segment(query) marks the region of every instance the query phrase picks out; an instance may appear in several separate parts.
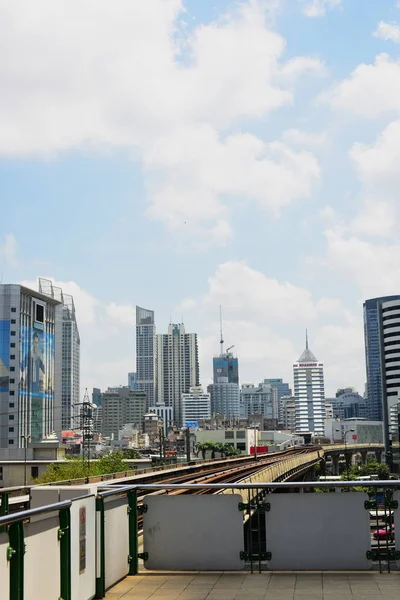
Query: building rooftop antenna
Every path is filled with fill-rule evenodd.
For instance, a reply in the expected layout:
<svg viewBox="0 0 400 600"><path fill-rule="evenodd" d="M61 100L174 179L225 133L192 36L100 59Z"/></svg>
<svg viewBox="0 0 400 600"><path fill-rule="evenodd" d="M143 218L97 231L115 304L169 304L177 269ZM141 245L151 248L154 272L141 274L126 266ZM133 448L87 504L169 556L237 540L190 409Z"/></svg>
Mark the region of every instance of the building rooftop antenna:
<svg viewBox="0 0 400 600"><path fill-rule="evenodd" d="M308 331L306 328L306 350L310 349L309 348L308 339Z"/></svg>
<svg viewBox="0 0 400 600"><path fill-rule="evenodd" d="M222 307L220 304L220 355L224 354L223 353L223 346L224 342L223 338L222 321Z"/></svg>

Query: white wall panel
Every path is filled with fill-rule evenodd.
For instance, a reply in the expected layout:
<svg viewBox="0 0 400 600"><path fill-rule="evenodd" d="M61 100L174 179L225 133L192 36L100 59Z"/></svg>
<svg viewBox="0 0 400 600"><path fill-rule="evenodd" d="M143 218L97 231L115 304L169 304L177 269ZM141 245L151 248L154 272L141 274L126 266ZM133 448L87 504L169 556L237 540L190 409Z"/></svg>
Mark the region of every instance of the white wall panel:
<svg viewBox="0 0 400 600"><path fill-rule="evenodd" d="M0 536L0 598L9 599L9 562L7 559L7 548L9 544L9 539L7 533L1 533Z"/></svg>
<svg viewBox="0 0 400 600"><path fill-rule="evenodd" d="M24 528L26 551L24 558L24 600L53 600L60 597L60 551L58 537L59 521L58 516L26 524Z"/></svg>
<svg viewBox="0 0 400 600"><path fill-rule="evenodd" d="M145 564L147 569L186 570L239 570L243 568L243 562L240 558L240 552L244 549L243 526L243 516L238 507L242 499L240 495L168 496L147 496L143 502L149 506L144 516L143 534L144 538L144 551L149 553L149 557Z"/></svg>
<svg viewBox="0 0 400 600"><path fill-rule="evenodd" d="M105 499L105 583L106 589L127 575L129 571L128 554L129 556L129 533L127 505L127 497L117 499L113 498Z"/></svg>
<svg viewBox="0 0 400 600"><path fill-rule="evenodd" d="M93 598L95 594L96 570L96 552L95 529L96 516L95 503L95 497L91 497L73 501L70 511L71 515L71 592L72 600L89 600ZM82 514L81 509L86 509L86 521L84 529L80 523ZM81 555L81 549L85 552L84 567L82 570Z"/></svg>
<svg viewBox="0 0 400 600"><path fill-rule="evenodd" d="M369 511L365 509L364 503L369 497L364 493L303 493L301 494L275 494L267 496L266 502L270 503L270 511L266 513L266 528L267 550L273 554L267 566L272 570L363 570L371 568L371 563L366 557L366 552L371 549Z"/></svg>

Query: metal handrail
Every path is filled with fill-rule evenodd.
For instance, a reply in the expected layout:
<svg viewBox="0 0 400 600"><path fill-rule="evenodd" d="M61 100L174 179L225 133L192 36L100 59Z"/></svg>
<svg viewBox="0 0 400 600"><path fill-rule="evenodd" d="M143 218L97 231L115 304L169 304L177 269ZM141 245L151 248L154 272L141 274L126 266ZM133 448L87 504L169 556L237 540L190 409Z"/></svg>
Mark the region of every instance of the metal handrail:
<svg viewBox="0 0 400 600"><path fill-rule="evenodd" d="M16 522L25 520L37 515L41 514L45 514L50 512L57 511L68 508L72 505L72 500L65 500L60 502L51 504L36 508L18 512L0 517L0 526L9 525Z"/></svg>
<svg viewBox="0 0 400 600"><path fill-rule="evenodd" d="M375 488L385 487L400 488L400 480L374 480L360 481L339 481L327 482L323 481L295 482L275 482L226 484L228 483L200 484L145 484L126 486L113 485L111 489L106 486L102 486L104 490L97 495L100 497L105 497L130 491L131 490L142 490L185 489L189 490L200 489L255 489L259 490L263 489L314 488L336 488L377 487Z"/></svg>

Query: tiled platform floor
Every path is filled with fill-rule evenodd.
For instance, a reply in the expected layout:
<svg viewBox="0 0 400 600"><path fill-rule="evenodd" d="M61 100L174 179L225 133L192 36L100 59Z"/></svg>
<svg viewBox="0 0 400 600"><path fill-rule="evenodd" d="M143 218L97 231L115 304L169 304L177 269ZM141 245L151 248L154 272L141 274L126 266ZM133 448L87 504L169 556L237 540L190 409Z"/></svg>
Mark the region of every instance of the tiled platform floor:
<svg viewBox="0 0 400 600"><path fill-rule="evenodd" d="M246 572L234 573L160 573L142 572L138 576L126 578L106 593L106 600L237 600L373 600L377 599L400 600L400 573L396 572L389 574L369 573L276 573L250 574Z"/></svg>

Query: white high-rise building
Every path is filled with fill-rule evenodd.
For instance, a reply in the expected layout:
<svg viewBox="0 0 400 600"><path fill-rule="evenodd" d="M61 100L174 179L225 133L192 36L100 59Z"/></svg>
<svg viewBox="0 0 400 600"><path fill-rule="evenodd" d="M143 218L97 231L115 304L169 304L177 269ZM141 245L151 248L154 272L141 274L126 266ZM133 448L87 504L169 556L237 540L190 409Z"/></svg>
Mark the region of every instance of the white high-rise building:
<svg viewBox="0 0 400 600"><path fill-rule="evenodd" d="M182 393L188 393L191 387L199 386L199 367L197 334L185 332L184 324L169 324L168 334L157 334L157 403L172 407L175 423L181 426L182 422Z"/></svg>
<svg viewBox="0 0 400 600"><path fill-rule="evenodd" d="M314 354L309 350L308 343L308 336L306 336L306 349L298 360L293 366L294 376L294 393L296 405L296 433L311 433L315 435L324 435L325 403L324 376L323 363L318 361Z"/></svg>
<svg viewBox="0 0 400 600"><path fill-rule="evenodd" d="M62 355L61 365L62 369L61 404L61 429L64 430L79 428L80 423L78 418L80 413L79 407L80 399L80 337L76 317L73 296L65 294L61 288L54 286L50 280L39 278L39 292L62 303Z"/></svg>
<svg viewBox="0 0 400 600"><path fill-rule="evenodd" d="M211 420L211 405L210 394L204 392L202 386L191 387L188 393L182 393L182 424L184 425L189 422L203 420Z"/></svg>

